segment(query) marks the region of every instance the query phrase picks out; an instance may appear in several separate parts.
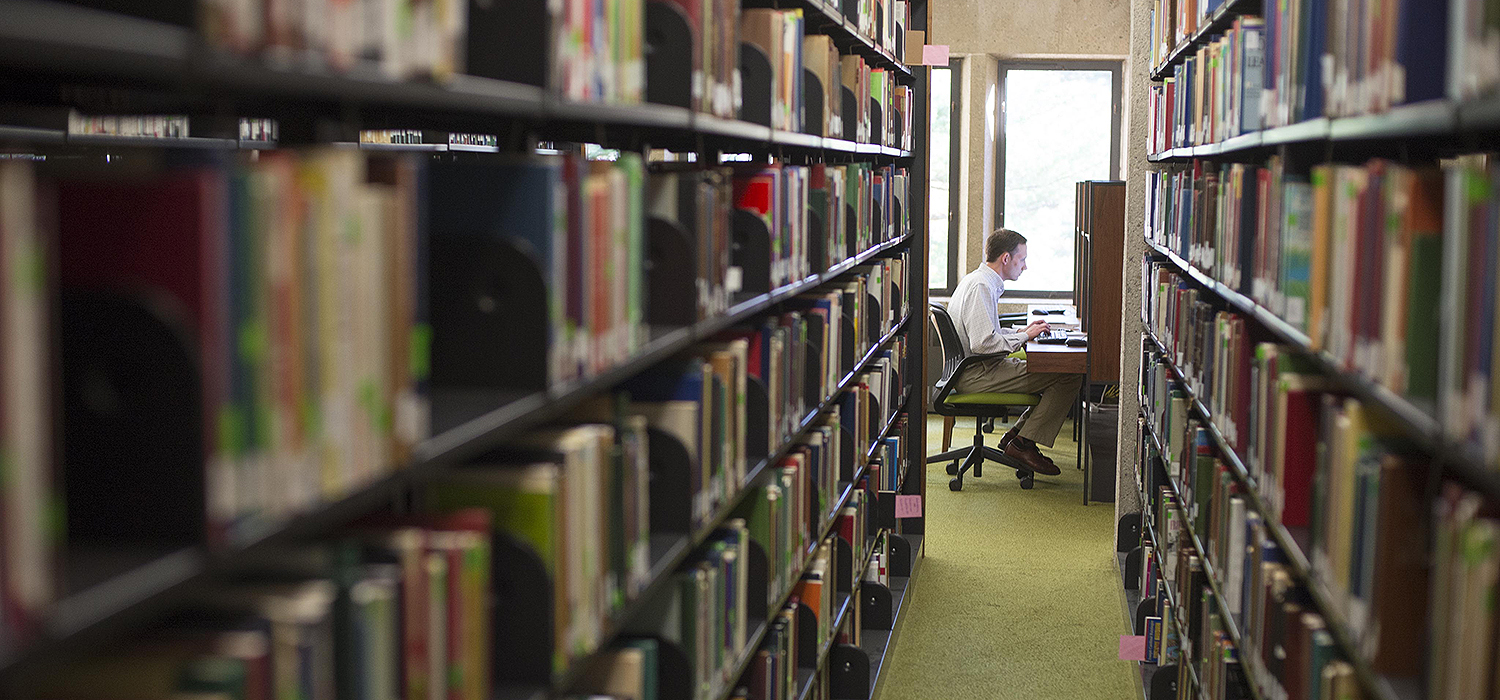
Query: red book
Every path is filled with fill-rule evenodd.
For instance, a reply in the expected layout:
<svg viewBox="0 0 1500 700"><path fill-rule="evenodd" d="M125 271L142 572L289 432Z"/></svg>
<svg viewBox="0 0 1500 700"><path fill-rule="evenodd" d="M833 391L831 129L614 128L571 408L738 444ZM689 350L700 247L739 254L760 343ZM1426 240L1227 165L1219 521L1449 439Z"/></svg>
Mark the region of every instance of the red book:
<svg viewBox="0 0 1500 700"><path fill-rule="evenodd" d="M1161 135L1164 147L1160 150L1166 150L1175 147L1175 139L1171 132L1176 101L1175 88L1175 80L1165 83L1165 97L1162 111L1164 126Z"/></svg>
<svg viewBox="0 0 1500 700"><path fill-rule="evenodd" d="M610 259L612 255L610 197L608 174L611 166L606 162L595 162L590 165L585 194L588 219L586 235L588 239L588 256L584 273L587 279L586 287L589 291L588 334L588 365L590 374L602 371L606 365L605 341L610 327L610 307L612 291Z"/></svg>
<svg viewBox="0 0 1500 700"><path fill-rule="evenodd" d="M772 671L771 656L767 650L762 649L756 652L750 664L748 689L750 698L758 700L764 700L768 697L767 690L776 687L771 678Z"/></svg>
<svg viewBox="0 0 1500 700"><path fill-rule="evenodd" d="M1265 277L1265 264L1268 253L1266 247L1272 230L1279 232L1279 227L1270 228L1272 223L1268 221L1270 214L1270 192L1271 168L1263 168L1256 171L1257 209L1254 254L1254 259L1250 261L1251 267L1252 293L1259 302L1265 301L1261 288Z"/></svg>
<svg viewBox="0 0 1500 700"><path fill-rule="evenodd" d="M153 300L155 311L179 329L201 361L202 430L208 486L208 540L223 544L235 513L233 503L215 503L213 496L224 491L221 480L234 480L231 447L218 441L220 419L230 413L230 341L228 263L229 189L226 174L217 168L184 168L149 179L128 181L68 180L57 184L60 282L64 288L132 293Z"/></svg>
<svg viewBox="0 0 1500 700"><path fill-rule="evenodd" d="M1317 463L1318 429L1321 410L1322 382L1317 379L1300 375L1284 375L1280 380L1289 383L1285 398L1285 440L1281 446L1283 475L1283 502L1282 523L1289 528L1309 526L1310 522L1314 471Z"/></svg>
<svg viewBox="0 0 1500 700"><path fill-rule="evenodd" d="M1234 359L1235 383L1235 399L1231 404L1235 416L1236 434L1235 452L1242 458L1248 453L1252 417L1249 411L1250 399L1253 390L1251 380L1254 348L1243 318L1237 316L1232 322L1235 335Z"/></svg>
<svg viewBox="0 0 1500 700"><path fill-rule="evenodd" d="M587 329L589 319L585 316L588 300L586 293L588 256L583 186L584 177L580 172L585 165L579 156L563 156L562 178L565 191L567 231L565 268L566 280L562 282L567 290L565 318L569 321L577 334ZM570 377L577 368L577 347L566 348L567 356L565 365L570 369L564 373L564 378Z"/></svg>

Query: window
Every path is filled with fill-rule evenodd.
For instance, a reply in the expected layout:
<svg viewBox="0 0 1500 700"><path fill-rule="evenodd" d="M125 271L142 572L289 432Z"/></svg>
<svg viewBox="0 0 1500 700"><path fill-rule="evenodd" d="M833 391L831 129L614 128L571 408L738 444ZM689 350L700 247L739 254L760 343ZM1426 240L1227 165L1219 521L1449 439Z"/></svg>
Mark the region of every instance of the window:
<svg viewBox="0 0 1500 700"><path fill-rule="evenodd" d="M1119 114L1120 66L1118 62L1075 61L1059 63L1001 63L999 72L1000 94L996 155L995 227L1013 228L1028 238L1028 270L1015 285L1017 293L1043 297L1072 298L1074 275L1074 213L1075 185L1078 181L1116 179L1119 172Z"/></svg>
<svg viewBox="0 0 1500 700"><path fill-rule="evenodd" d="M930 118L929 202L928 207L930 244L928 261L929 289L945 295L956 286L958 279L956 260L958 222L951 217L953 194L950 184L956 164L952 159L954 134L951 129L952 117L958 93L955 83L959 71L948 68L934 68L931 73ZM955 59L950 64L953 68L959 59Z"/></svg>

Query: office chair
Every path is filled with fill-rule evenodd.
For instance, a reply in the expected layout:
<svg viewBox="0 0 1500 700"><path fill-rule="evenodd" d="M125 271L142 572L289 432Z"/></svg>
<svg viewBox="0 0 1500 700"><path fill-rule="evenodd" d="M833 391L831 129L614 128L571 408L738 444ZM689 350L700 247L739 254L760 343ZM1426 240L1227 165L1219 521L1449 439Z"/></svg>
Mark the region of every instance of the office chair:
<svg viewBox="0 0 1500 700"><path fill-rule="evenodd" d="M987 459L1015 469L1022 489L1031 489L1034 484L1034 473L997 449L984 445L983 438L987 424L992 426L995 418L1007 418L1015 410L1023 411L1040 403L1040 395L1021 393L955 393L956 380L967 370L984 360L1003 356L998 354L970 355L960 341L953 322L945 307L930 303L931 320L936 328L944 359L942 376L934 387L933 412L946 416L975 417L975 435L973 446L947 451L927 458L927 463L950 462L947 472L955 477L949 483L950 491L962 490L964 474L972 469L973 477L982 477L982 463ZM1024 349L1010 355L1024 358Z"/></svg>

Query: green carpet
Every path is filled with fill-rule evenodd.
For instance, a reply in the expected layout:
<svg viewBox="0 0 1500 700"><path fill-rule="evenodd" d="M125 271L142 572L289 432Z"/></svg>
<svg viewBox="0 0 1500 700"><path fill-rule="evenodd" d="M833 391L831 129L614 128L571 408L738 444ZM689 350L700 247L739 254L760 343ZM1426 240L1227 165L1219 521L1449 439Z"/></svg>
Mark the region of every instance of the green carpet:
<svg viewBox="0 0 1500 700"><path fill-rule="evenodd" d="M1121 587L1114 556L1111 504L1082 505L1082 473L1074 465L1076 446L1066 425L1055 448L1042 448L1064 471L1057 477L1038 476L1033 491L1021 490L1013 470L988 462L982 478L965 477L963 492L950 492L944 464L928 466L926 557L917 576L913 605L904 615L888 677L882 679L881 700L933 699L1128 700L1141 698L1136 665L1118 660L1118 636L1125 633ZM933 417L928 424L928 454L940 452L942 419ZM972 443L973 419L960 419L953 432L956 446ZM1002 429L985 439L994 445Z"/></svg>

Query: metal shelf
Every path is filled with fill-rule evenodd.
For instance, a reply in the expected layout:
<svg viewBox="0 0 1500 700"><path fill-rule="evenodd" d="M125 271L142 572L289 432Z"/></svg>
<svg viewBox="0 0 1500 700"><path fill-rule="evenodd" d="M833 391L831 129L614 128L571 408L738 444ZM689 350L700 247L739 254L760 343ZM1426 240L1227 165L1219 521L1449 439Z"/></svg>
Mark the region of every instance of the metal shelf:
<svg viewBox="0 0 1500 700"><path fill-rule="evenodd" d="M805 678L799 678L797 700L806 700L811 692L814 680L823 669L831 651L838 638L839 631L852 611L856 599L852 594L839 592L838 597L837 612L833 621L829 638L820 646L815 664L812 668L799 667L799 675L803 672L807 672Z"/></svg>
<svg viewBox="0 0 1500 700"><path fill-rule="evenodd" d="M1192 35L1172 49L1163 62L1152 69L1151 78L1155 82L1170 77L1170 69L1182 61L1191 49L1208 43L1213 35L1220 33L1232 26L1235 19L1242 15L1256 13L1261 7L1261 0L1228 0L1213 13Z"/></svg>
<svg viewBox="0 0 1500 700"><path fill-rule="evenodd" d="M1335 119L1331 122L1329 138L1336 141L1402 138L1450 133L1459 128L1459 111L1455 104L1447 100L1432 100L1423 102L1396 106L1383 113L1370 115Z"/></svg>
<svg viewBox="0 0 1500 700"><path fill-rule="evenodd" d="M889 587L892 593L893 615L892 630L861 630L861 648L866 651L871 660L870 678L871 698L879 697L880 684L889 662L894 640L904 619L903 614L907 611L913 583L921 568L923 535L894 533L908 540L912 554L911 573L910 577L891 576Z"/></svg>
<svg viewBox="0 0 1500 700"><path fill-rule="evenodd" d="M669 574L681 566L740 506L764 474L773 473L773 467L795 448L817 422L837 407L839 399L853 385L855 377L872 363L886 346L905 329L909 316L900 321L877 342L870 349L841 380L837 387L800 421L798 429L771 454L746 471L746 478L735 494L722 503L705 525L675 548L672 555L661 560L652 569L651 582L645 591L623 610L607 621L599 647L604 650L616 636L629 627L635 617L650 608L647 604L662 587L670 583ZM837 520L837 515L848 502L860 477L866 473L867 464L862 464L852 480L844 485L838 502L832 510L833 516L826 519L822 535L813 541L820 542L830 533ZM586 658L576 660L557 685L564 690L576 682L588 665ZM810 553L792 580L796 580L811 561Z"/></svg>
<svg viewBox="0 0 1500 700"><path fill-rule="evenodd" d="M742 321L765 312L784 301L838 279L853 268L910 242L911 234L871 248L821 274L740 303L723 316L663 334L631 360L596 377L549 391L514 396L509 402L428 438L414 449L410 463L357 490L319 506L309 512L266 527L252 537L223 549L184 548L61 599L44 623L41 637L24 645L0 644L0 681L50 663L66 651L75 651L128 631L181 599L181 594L194 585L229 578L254 569L283 546L329 530L387 504L408 489L507 440L561 416L585 400ZM833 394L805 417L799 429L775 454L747 472L746 484L752 484L779 455L784 455L816 420L834 407L834 399L851 385L855 374L873 361L877 353L905 329L909 315L878 341L842 380ZM748 490L743 488L692 541L692 546L724 520Z"/></svg>
<svg viewBox="0 0 1500 700"><path fill-rule="evenodd" d="M1127 553L1117 553L1116 558L1117 568L1121 577L1122 587L1122 601L1125 609L1126 625L1133 634L1137 631L1133 629L1135 612L1141 600L1140 591L1129 587L1125 579L1126 561ZM1144 662L1137 662L1140 671L1141 681L1141 694L1142 700L1150 700L1149 693L1149 680L1157 665Z"/></svg>
<svg viewBox="0 0 1500 700"><path fill-rule="evenodd" d="M1311 358L1322 372L1334 379L1342 390L1379 409L1396 423L1412 441L1437 458L1447 472L1470 487L1492 498L1500 498L1500 474L1473 455L1467 445L1448 438L1436 417L1436 408L1415 403L1359 373L1348 369L1326 353L1314 350L1309 336L1287 323L1273 312L1200 271L1174 252L1148 239L1147 245L1153 252L1166 258L1172 266L1221 298L1233 309L1253 319L1298 353Z"/></svg>
<svg viewBox="0 0 1500 700"><path fill-rule="evenodd" d="M1237 622L1231 612L1215 567L1208 556L1208 552L1187 513L1182 507L1183 500L1181 488L1173 479L1167 478L1167 485L1177 500L1177 510L1182 515L1184 526L1194 548L1198 552L1211 593L1219 610L1222 625L1236 649L1241 650L1240 659L1247 667L1260 665L1256 658L1243 653L1245 648ZM1249 673L1247 668L1247 683L1255 700L1261 700L1266 696L1253 681L1255 675ZM1146 415L1145 426L1159 452L1165 455L1150 418Z"/></svg>
<svg viewBox="0 0 1500 700"><path fill-rule="evenodd" d="M767 609L768 616L747 641L743 657L736 663L732 673L728 677L735 680L726 684L716 695L716 700L728 700L736 687L737 681L745 672L769 629L771 617L785 606L795 588L795 583L815 558L820 543L834 534L833 529L839 519L835 517L827 520L821 529L821 534L813 539L813 544L804 555L801 565L794 570L785 591L780 592L776 601ZM851 487L844 489L844 495L834 510L835 514L844 507L852 493L852 484L856 483L866 473L863 465L850 483Z"/></svg>
<svg viewBox="0 0 1500 700"><path fill-rule="evenodd" d="M40 76L133 84L199 97L242 97L396 111L410 118L414 114L522 119L541 132L550 133L554 125L624 126L679 134L721 136L782 147L881 155L880 146L849 148L818 136L772 131L760 125L695 113L688 109L656 104L574 103L555 98L540 87L460 74L443 83L392 80L370 65L357 65L345 72L285 68L208 49L192 29L51 0L0 0L0 57L4 70L34 78ZM108 144L224 148L240 147L234 139L166 140L104 137ZM911 71L854 31L847 38L873 63L911 79ZM0 138L31 142L57 142L59 131L0 126ZM891 157L911 157L909 152L892 150Z"/></svg>
<svg viewBox="0 0 1500 700"><path fill-rule="evenodd" d="M1500 97L1466 102L1440 99L1395 106L1382 113L1338 118L1320 117L1284 126L1268 128L1236 136L1214 144L1176 148L1146 156L1151 163L1223 155L1277 145L1328 142L1389 141L1489 132L1500 129Z"/></svg>
<svg viewBox="0 0 1500 700"><path fill-rule="evenodd" d="M1261 514L1267 531L1286 555L1287 564L1296 578L1304 583L1343 655L1354 667L1362 685L1378 700L1414 700L1417 696L1408 691L1417 687L1407 679L1392 679L1377 675L1362 654L1347 622L1333 605L1332 598L1324 588L1303 551L1303 546L1272 512L1240 457L1222 438L1222 434L1202 403L1192 394L1185 377L1173 361L1171 355L1147 326L1145 334L1162 357L1164 363L1183 385L1190 397L1189 404L1213 437L1217 451L1241 485L1251 508ZM1154 439L1157 434L1148 416L1146 424ZM1177 485L1169 479L1170 488L1177 494ZM1156 449L1162 450L1159 440Z"/></svg>

